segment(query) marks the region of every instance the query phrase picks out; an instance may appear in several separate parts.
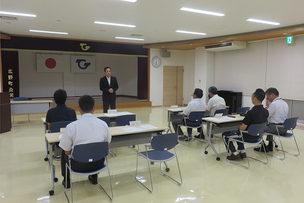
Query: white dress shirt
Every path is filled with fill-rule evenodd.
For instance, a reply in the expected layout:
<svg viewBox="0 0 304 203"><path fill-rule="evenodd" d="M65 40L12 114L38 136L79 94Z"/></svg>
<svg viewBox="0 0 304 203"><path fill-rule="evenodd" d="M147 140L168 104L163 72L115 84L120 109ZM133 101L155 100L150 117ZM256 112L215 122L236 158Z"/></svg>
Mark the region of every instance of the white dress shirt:
<svg viewBox="0 0 304 203"><path fill-rule="evenodd" d="M82 115L80 119L71 123L66 127L59 145L63 150L68 151L73 150L73 149L75 145L92 143L99 142L106 142L110 143L111 141L111 137L107 124L103 121L95 117L90 113L86 113Z"/></svg>
<svg viewBox="0 0 304 203"><path fill-rule="evenodd" d="M200 98L196 98L192 100L188 103L188 104L186 108L184 109L183 114L187 115L187 116L193 111L205 111L206 109L206 103Z"/></svg>
<svg viewBox="0 0 304 203"><path fill-rule="evenodd" d="M207 109L210 113L210 116L214 116L215 111L219 109L224 109L226 108L226 104L224 99L216 94L211 98L210 98L208 102Z"/></svg>
<svg viewBox="0 0 304 203"><path fill-rule="evenodd" d="M289 109L288 104L283 100L279 97L277 97L277 98L273 100L271 104L270 104L268 109L269 113L268 121L269 123L273 123L277 124L282 123L286 120Z"/></svg>
<svg viewBox="0 0 304 203"><path fill-rule="evenodd" d="M109 86L110 86L111 76L109 77L106 76L106 77L108 81Z"/></svg>

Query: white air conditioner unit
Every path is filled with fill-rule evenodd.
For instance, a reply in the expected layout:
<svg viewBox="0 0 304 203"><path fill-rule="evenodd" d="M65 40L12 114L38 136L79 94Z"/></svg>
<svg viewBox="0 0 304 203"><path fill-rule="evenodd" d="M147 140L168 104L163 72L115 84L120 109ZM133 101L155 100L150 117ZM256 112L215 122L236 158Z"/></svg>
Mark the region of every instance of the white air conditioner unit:
<svg viewBox="0 0 304 203"><path fill-rule="evenodd" d="M208 45L204 46L205 50L210 51L226 51L230 50L245 49L247 44L245 43L247 42L238 41L235 41L231 42L227 42L218 44Z"/></svg>

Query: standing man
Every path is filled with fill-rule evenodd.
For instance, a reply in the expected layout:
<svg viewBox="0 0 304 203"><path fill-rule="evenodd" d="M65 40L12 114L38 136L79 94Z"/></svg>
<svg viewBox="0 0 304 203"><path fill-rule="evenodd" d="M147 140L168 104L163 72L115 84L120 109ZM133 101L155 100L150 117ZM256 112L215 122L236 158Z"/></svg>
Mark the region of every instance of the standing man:
<svg viewBox="0 0 304 203"><path fill-rule="evenodd" d="M265 92L261 89L256 89L256 90L252 95L251 99L254 106L252 109L248 111L244 119L243 118L242 124L239 128L239 130L247 130L248 127L252 124L257 124L266 123L267 121L268 115L268 111L263 107L262 102L264 100L265 96ZM245 158L247 157L244 145L243 143L237 142L238 148L239 151L240 149L240 153L237 152L232 142L231 141L228 147L228 141L230 136L240 135L240 133L237 129L237 131L228 131L223 133L222 136L226 146L227 146L231 155L226 157L229 160L236 160L240 159ZM243 137L244 141L252 142L256 141L260 138L256 136L252 136L246 133L243 133ZM233 138L235 139L242 140L242 138Z"/></svg>
<svg viewBox="0 0 304 203"><path fill-rule="evenodd" d="M203 90L196 88L193 94L193 101L192 99L182 113L183 117L187 117L192 111L204 111L206 110L206 106L205 102L201 99L203 96ZM179 135L183 135L179 138L180 140L189 141L187 136L184 136L183 132L180 127L179 125L185 125L184 120L184 118L179 118L181 119L174 119L172 122L173 127L176 133L177 131ZM190 120L186 123L190 126L197 126L197 122L191 121ZM189 128L187 130L190 138L191 140L192 128Z"/></svg>
<svg viewBox="0 0 304 203"><path fill-rule="evenodd" d="M277 89L272 87L266 90L266 110L267 108L269 113L268 122L265 131L267 133L277 134L277 131L275 125L282 125L285 120L287 119L287 115L289 110L288 104L283 100L279 97L279 93ZM273 151L273 136L268 134L266 140L270 141L269 142L267 146L265 146L265 148L266 152L271 151ZM287 131L285 128L278 128L280 135L285 135ZM264 152L264 150L263 146L259 147L253 149L256 151ZM268 103L271 102L270 104Z"/></svg>
<svg viewBox="0 0 304 203"><path fill-rule="evenodd" d="M111 75L111 68L109 67L105 67L104 70L105 76L101 78L100 79L100 89L103 93L103 104L104 114L105 112L106 114L110 104L111 109L116 109L116 92L119 87L117 81L116 77L112 76Z"/></svg>
<svg viewBox="0 0 304 203"><path fill-rule="evenodd" d="M214 116L215 111L219 109L224 109L226 108L226 104L224 99L217 94L218 92L216 87L214 86L210 86L208 90L210 98L207 105L206 113L209 113L209 116Z"/></svg>
<svg viewBox="0 0 304 203"><path fill-rule="evenodd" d="M103 121L97 118L92 115L95 109L95 102L93 98L88 95L83 95L79 100L79 104L78 109L81 115L80 119L67 125L59 145L64 151L62 155L61 163L61 167L62 175L64 179L62 183L65 187L65 179L67 178L67 188L70 188L70 182L69 171L65 178L66 163L68 163L68 157L72 152L75 145L86 144L98 142L111 142L111 136L107 124ZM104 159L100 159L102 160L87 163L83 163L72 160L71 166L74 171L80 172L93 171L99 169L104 163ZM97 174L88 177L92 184L98 184L97 178L98 178Z"/></svg>

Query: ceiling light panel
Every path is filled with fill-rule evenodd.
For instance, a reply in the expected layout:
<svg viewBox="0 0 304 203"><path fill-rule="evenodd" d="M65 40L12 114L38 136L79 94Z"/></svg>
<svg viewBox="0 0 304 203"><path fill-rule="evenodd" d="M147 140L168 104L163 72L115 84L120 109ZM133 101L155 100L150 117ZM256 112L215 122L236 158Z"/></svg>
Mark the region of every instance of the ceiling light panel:
<svg viewBox="0 0 304 203"><path fill-rule="evenodd" d="M93 23L97 24L110 25L115 26L128 27L132 27L133 28L137 26L133 25L123 24L116 23L104 22L96 21Z"/></svg>
<svg viewBox="0 0 304 203"><path fill-rule="evenodd" d="M51 31L35 30L28 30L31 32L45 33L54 34L62 34L66 35L69 33L65 32L61 32Z"/></svg>
<svg viewBox="0 0 304 203"><path fill-rule="evenodd" d="M206 33L194 32L190 31L176 30L176 32L180 33L189 34L202 35L206 35Z"/></svg>
<svg viewBox="0 0 304 203"><path fill-rule="evenodd" d="M245 21L260 23L274 25L280 25L280 23L276 22L267 21L255 19L250 18Z"/></svg>
<svg viewBox="0 0 304 203"><path fill-rule="evenodd" d="M119 37L114 37L117 39L131 40L145 41L144 40L144 39L137 38L133 38Z"/></svg>
<svg viewBox="0 0 304 203"><path fill-rule="evenodd" d="M222 13L220 13L214 12L201 10L197 9L190 8L184 7L183 7L179 10L185 11L197 13L209 15L219 16L221 17L226 15Z"/></svg>
<svg viewBox="0 0 304 203"><path fill-rule="evenodd" d="M135 3L137 0L120 0L122 1Z"/></svg>
<svg viewBox="0 0 304 203"><path fill-rule="evenodd" d="M14 12L0 11L0 14L3 15L8 15L17 16L32 17L36 17L36 15L34 14L18 13Z"/></svg>

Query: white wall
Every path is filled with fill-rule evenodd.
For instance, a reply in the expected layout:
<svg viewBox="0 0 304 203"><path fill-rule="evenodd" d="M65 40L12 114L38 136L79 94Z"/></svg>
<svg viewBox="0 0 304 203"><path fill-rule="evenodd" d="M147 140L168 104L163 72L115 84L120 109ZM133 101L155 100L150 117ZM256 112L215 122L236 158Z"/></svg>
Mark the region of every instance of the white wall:
<svg viewBox="0 0 304 203"><path fill-rule="evenodd" d="M163 66L184 66L183 89L183 95L184 99L183 104L188 103L191 99L191 95L194 89L194 51L187 51L167 50L172 53L170 58L161 58L161 66L157 68L153 67L150 60L150 101L152 102L152 106L158 106L163 104ZM155 56L160 56L160 49L150 49L150 58L153 58Z"/></svg>
<svg viewBox="0 0 304 203"><path fill-rule="evenodd" d="M69 96L80 96L84 94L96 95L100 95L102 94L99 88L99 79L104 76L103 68L107 66L111 67L113 76L117 77L119 88L117 92L117 95L137 96L137 56L121 56L113 55L95 54L96 64L96 72L92 74L82 74L72 73L70 70L70 54L64 54L64 73L38 73L36 66L36 52L26 51L19 51L19 70L20 92L20 96L33 97L52 97L55 90L62 88L66 90Z"/></svg>

